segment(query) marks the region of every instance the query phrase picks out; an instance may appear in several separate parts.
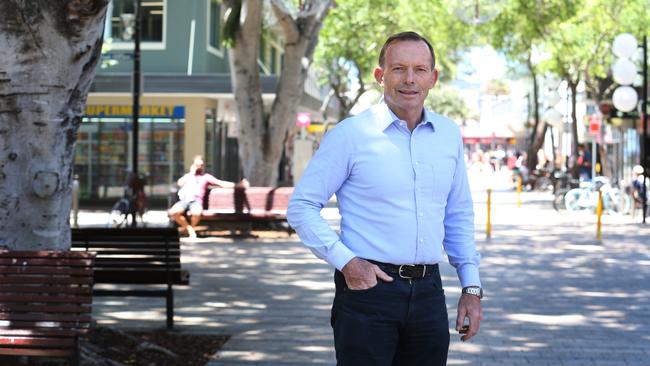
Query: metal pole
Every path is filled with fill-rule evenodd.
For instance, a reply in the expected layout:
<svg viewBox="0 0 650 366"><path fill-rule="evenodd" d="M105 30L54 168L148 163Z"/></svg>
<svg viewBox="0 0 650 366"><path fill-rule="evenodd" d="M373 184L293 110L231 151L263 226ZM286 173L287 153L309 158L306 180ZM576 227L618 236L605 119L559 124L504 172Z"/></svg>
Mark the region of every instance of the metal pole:
<svg viewBox="0 0 650 366"><path fill-rule="evenodd" d="M133 95L132 118L132 169L134 174L138 177L138 157L139 153L138 149L139 131L139 120L140 98L140 56L141 28L141 0L134 0L134 14L135 18L134 31L133 84Z"/></svg>
<svg viewBox="0 0 650 366"><path fill-rule="evenodd" d="M487 191L487 212L486 233L486 238L489 239L491 238L491 197L492 189L488 188Z"/></svg>
<svg viewBox="0 0 650 366"><path fill-rule="evenodd" d="M647 157L648 151L647 111L648 91L648 86L647 73L648 69L647 58L647 36L644 34L642 47L643 49L643 79L642 102L641 120L643 128L643 138L641 146L641 163L644 168L644 172L642 203L642 207L643 209L642 214L643 218L641 222L646 223L647 201L647 192L648 176L650 172L650 168L648 165L648 161Z"/></svg>

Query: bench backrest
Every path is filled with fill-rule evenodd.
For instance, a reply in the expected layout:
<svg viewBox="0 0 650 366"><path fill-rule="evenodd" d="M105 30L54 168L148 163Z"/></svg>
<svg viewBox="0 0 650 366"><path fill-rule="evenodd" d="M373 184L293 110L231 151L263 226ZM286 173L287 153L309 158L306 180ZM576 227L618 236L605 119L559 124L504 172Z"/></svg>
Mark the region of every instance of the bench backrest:
<svg viewBox="0 0 650 366"><path fill-rule="evenodd" d="M166 283L183 284L188 282L181 270L181 252L179 235L176 228L78 228L72 230L72 249L76 251L87 251L96 252L95 267L95 283L132 284L162 284Z"/></svg>
<svg viewBox="0 0 650 366"><path fill-rule="evenodd" d="M222 213L274 213L286 215L289 200L294 189L293 187L260 187L238 188L221 188L219 187L210 189L208 207L209 212Z"/></svg>
<svg viewBox="0 0 650 366"><path fill-rule="evenodd" d="M91 324L93 276L93 254L64 251L0 251L0 354L9 355L44 355L66 357L74 355L76 335L87 332Z"/></svg>

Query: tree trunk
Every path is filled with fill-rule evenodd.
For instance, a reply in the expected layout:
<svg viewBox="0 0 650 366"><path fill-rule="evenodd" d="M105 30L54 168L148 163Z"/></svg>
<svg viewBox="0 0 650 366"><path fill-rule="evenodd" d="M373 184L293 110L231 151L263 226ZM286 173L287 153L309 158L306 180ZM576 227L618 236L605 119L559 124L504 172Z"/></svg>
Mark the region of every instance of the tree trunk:
<svg viewBox="0 0 650 366"><path fill-rule="evenodd" d="M257 62L259 55L261 33L263 4L259 1L249 1L247 5L246 19L241 25L239 30L235 35L234 46L230 51L231 78L236 105L237 117L239 125L239 155L245 177L254 185L260 185L262 173L269 170L256 166L264 161L265 152L263 142L267 132L266 127L269 121L265 119L260 78Z"/></svg>
<svg viewBox="0 0 650 366"><path fill-rule="evenodd" d="M2 0L0 4L0 117L0 248L15 250L51 249L66 250L70 247L69 216L70 212L74 146L77 131L84 109L87 94L100 58L105 14L108 0L44 0L40 1Z"/></svg>
<svg viewBox="0 0 650 366"><path fill-rule="evenodd" d="M578 143L577 120L576 110L577 102L577 87L580 80L573 81L567 80L571 93L571 109L572 131L572 142L573 170L572 168L573 177L577 179L579 177L579 173L577 164L578 156Z"/></svg>
<svg viewBox="0 0 650 366"><path fill-rule="evenodd" d="M332 4L331 0L323 1L306 1L297 19L293 19L287 10L282 7L282 3L277 0L272 2L272 6L285 37L285 53L274 102L269 115L265 114L261 94L259 68L257 63L262 24L263 1L245 1L245 18L236 32L230 56L233 89L235 96L240 129L239 142L239 153L244 175L255 186L273 186L277 184L279 163L288 129L295 119L296 110L302 97L307 71L312 59L322 22Z"/></svg>
<svg viewBox="0 0 650 366"><path fill-rule="evenodd" d="M529 58L527 65L531 74L533 83L533 101L534 125L531 131L529 148L527 154L527 167L534 170L537 164L537 152L544 143L545 136L547 128L546 124L540 125L539 100L539 86L536 77L536 73L533 65Z"/></svg>

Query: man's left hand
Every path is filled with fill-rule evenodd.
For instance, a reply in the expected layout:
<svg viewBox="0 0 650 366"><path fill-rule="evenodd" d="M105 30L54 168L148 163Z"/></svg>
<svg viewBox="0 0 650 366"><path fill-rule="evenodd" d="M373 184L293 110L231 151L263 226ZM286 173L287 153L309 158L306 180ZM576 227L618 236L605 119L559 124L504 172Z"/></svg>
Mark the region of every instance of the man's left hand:
<svg viewBox="0 0 650 366"><path fill-rule="evenodd" d="M469 294L462 294L459 300L456 324L456 330L460 332L464 324L465 317L469 319L469 327L466 333L461 337L461 341L466 341L472 338L479 332L480 322L483 316L482 314L481 301L479 297Z"/></svg>

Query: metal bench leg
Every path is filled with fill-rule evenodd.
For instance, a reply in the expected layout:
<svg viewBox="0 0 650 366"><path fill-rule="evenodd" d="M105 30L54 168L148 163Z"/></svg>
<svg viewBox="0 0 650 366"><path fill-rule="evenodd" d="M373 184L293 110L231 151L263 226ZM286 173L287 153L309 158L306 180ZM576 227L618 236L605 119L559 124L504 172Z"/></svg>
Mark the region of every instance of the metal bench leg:
<svg viewBox="0 0 650 366"><path fill-rule="evenodd" d="M72 357L72 365L75 366L80 366L81 356L79 337L77 335L75 338L74 353Z"/></svg>
<svg viewBox="0 0 650 366"><path fill-rule="evenodd" d="M174 325L174 301L172 285L168 284L168 285L166 300L167 330L172 330Z"/></svg>

